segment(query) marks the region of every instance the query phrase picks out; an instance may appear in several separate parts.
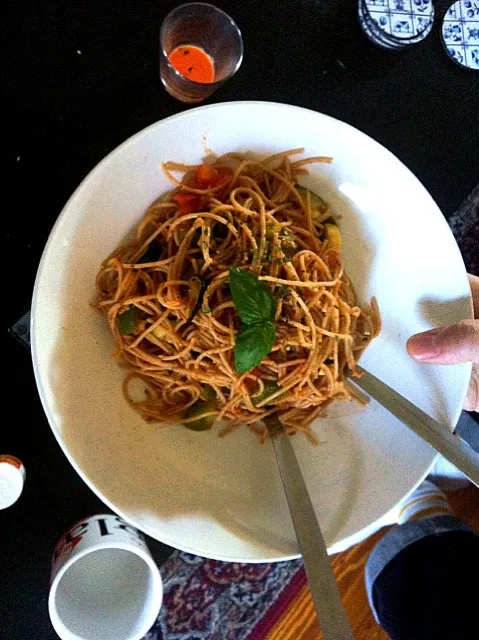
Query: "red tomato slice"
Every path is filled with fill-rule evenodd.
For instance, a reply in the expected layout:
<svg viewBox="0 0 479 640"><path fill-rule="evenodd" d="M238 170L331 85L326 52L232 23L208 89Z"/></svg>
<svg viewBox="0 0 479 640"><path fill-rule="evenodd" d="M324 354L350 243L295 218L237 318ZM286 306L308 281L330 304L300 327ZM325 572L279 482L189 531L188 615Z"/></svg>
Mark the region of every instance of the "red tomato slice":
<svg viewBox="0 0 479 640"><path fill-rule="evenodd" d="M196 186L203 189L214 188L226 184L231 176L231 170L227 169L228 168L217 169L213 166L209 165L202 165L197 169L196 180Z"/></svg>
<svg viewBox="0 0 479 640"><path fill-rule="evenodd" d="M199 186L207 188L213 184L215 184L218 178L219 174L217 169L210 165L201 165L197 170L196 179Z"/></svg>
<svg viewBox="0 0 479 640"><path fill-rule="evenodd" d="M198 211L200 207L200 198L197 194L183 193L179 192L173 196L172 201L179 203L181 213L184 214L192 213Z"/></svg>

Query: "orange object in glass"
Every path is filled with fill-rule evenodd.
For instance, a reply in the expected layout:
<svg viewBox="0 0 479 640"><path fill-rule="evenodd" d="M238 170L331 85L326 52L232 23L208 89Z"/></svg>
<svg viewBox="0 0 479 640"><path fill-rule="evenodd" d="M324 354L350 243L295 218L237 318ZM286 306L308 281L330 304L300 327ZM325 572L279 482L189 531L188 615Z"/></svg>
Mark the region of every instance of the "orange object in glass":
<svg viewBox="0 0 479 640"><path fill-rule="evenodd" d="M198 83L207 84L214 82L215 76L214 64L212 59L202 48L192 45L181 45L170 52L168 56L168 60L175 69L177 71L186 78Z"/></svg>

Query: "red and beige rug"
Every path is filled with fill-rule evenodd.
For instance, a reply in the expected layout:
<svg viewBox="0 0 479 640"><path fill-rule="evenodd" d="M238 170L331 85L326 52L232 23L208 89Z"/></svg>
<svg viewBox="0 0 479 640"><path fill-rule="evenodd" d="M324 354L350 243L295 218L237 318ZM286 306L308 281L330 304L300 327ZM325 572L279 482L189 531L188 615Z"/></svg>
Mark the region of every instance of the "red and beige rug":
<svg viewBox="0 0 479 640"><path fill-rule="evenodd" d="M229 563L210 560L176 551L162 567L165 593L161 616L144 640L260 640L280 637L284 640L290 636L272 634L277 624L295 601L307 593L305 573L301 561L282 562L271 564L251 564ZM302 610L302 615L308 612Z"/></svg>

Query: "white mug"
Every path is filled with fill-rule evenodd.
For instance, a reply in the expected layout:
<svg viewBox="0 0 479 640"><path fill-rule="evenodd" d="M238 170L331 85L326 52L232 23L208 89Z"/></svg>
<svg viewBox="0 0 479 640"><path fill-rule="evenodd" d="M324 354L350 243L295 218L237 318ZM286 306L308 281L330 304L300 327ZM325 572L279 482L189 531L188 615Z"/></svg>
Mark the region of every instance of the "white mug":
<svg viewBox="0 0 479 640"><path fill-rule="evenodd" d="M133 527L117 516L107 514L93 516L79 521L64 534L57 544L52 561L51 585L48 604L51 621L56 632L62 640L140 640L154 624L161 606L163 593L160 571L152 558L141 534Z"/></svg>

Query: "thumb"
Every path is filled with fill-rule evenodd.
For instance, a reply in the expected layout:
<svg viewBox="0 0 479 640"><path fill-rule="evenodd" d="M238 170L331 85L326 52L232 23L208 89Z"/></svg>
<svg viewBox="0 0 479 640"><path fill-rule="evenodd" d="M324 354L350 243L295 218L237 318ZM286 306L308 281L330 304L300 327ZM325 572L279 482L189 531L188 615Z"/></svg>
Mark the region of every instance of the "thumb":
<svg viewBox="0 0 479 640"><path fill-rule="evenodd" d="M471 361L479 363L479 320L464 320L454 325L434 329L412 336L407 343L407 350L410 356L420 361L441 364L453 364Z"/></svg>

